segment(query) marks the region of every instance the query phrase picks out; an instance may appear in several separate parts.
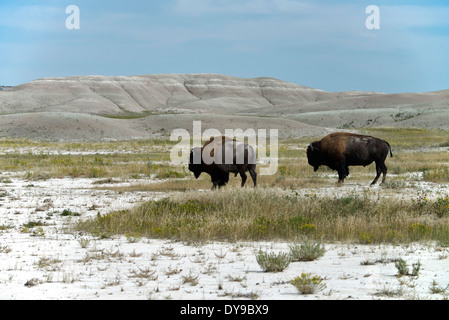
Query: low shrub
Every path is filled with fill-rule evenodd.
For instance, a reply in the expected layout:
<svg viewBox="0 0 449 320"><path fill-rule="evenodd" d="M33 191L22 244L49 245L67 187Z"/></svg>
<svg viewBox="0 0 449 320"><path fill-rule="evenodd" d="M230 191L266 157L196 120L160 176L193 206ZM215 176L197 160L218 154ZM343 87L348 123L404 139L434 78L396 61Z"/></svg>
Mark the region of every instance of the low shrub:
<svg viewBox="0 0 449 320"><path fill-rule="evenodd" d="M325 289L327 287L322 277L315 275L310 274L312 273L303 273L299 276L291 280L291 284L297 289L299 293L304 294L312 294Z"/></svg>
<svg viewBox="0 0 449 320"><path fill-rule="evenodd" d="M315 241L310 240L305 237L301 244L292 244L289 246L290 250L290 253L292 261L312 261L317 259L324 255L326 249L321 245L321 240Z"/></svg>
<svg viewBox="0 0 449 320"><path fill-rule="evenodd" d="M398 271L398 276L418 276L420 271L421 265L420 261L412 265L412 271L410 272L408 267L406 261L402 259L399 259L399 260L395 262L395 266Z"/></svg>
<svg viewBox="0 0 449 320"><path fill-rule="evenodd" d="M278 272L282 271L288 267L291 261L291 256L287 253L281 253L283 252L277 254L272 252L270 253L260 251L256 256L257 262L261 268L265 272Z"/></svg>

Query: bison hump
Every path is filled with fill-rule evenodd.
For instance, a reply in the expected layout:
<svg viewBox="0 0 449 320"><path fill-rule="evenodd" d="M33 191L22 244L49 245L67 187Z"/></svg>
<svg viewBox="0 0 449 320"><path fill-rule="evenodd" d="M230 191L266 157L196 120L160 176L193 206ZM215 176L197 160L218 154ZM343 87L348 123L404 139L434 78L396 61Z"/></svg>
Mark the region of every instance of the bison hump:
<svg viewBox="0 0 449 320"><path fill-rule="evenodd" d="M213 158L215 154L215 152L220 146L223 142L228 141L235 141L235 139L224 136L217 136L215 137L210 137L209 141L205 142L204 146L203 144L203 149L207 151L205 152L209 152L211 158L212 157Z"/></svg>

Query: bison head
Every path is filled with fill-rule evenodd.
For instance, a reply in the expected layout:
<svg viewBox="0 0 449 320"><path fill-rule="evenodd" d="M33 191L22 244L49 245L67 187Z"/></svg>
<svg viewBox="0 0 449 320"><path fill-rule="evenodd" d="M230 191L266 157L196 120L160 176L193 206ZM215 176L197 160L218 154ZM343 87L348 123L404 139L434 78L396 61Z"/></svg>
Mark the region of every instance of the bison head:
<svg viewBox="0 0 449 320"><path fill-rule="evenodd" d="M188 167L190 171L194 173L195 178L198 179L201 174L204 170L204 164L201 158L201 148L197 147L192 149L190 154Z"/></svg>
<svg viewBox="0 0 449 320"><path fill-rule="evenodd" d="M319 147L319 142L313 142L308 146L307 151L308 164L314 167L314 171L317 171L321 164L321 153Z"/></svg>

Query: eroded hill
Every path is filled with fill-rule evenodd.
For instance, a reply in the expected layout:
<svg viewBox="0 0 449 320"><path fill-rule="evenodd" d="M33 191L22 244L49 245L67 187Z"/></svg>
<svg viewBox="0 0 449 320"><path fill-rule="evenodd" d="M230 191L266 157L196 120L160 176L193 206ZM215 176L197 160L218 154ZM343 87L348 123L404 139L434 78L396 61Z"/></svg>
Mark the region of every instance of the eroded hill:
<svg viewBox="0 0 449 320"><path fill-rule="evenodd" d="M50 140L82 140L146 138L156 135L165 134L176 128L192 129L192 121L202 120L202 129L215 128L221 131L225 129L278 129L281 136L300 136L321 134L334 129L379 126L429 127L449 129L449 90L425 93L407 93L389 94L353 91L341 92L329 92L271 78L246 79L214 74L163 74L159 75L124 76L111 77L105 76L90 76L59 78L45 78L0 91L0 136L32 138Z"/></svg>

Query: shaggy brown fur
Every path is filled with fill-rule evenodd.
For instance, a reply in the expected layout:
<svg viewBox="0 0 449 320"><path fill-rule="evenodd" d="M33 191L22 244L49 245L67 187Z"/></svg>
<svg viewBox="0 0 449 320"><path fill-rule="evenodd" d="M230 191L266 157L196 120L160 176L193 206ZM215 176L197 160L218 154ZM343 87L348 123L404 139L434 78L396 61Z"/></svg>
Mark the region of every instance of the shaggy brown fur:
<svg viewBox="0 0 449 320"><path fill-rule="evenodd" d="M371 185L375 184L382 173L383 175L382 184L386 178L387 168L384 163L389 152L392 157L391 147L388 142L374 137L343 132L338 132L327 135L319 141L312 142L307 149L307 156L309 165L313 166L316 172L321 165L325 165L334 170L338 170L339 180L340 183L344 182L345 177L349 176L349 166L366 166L374 162L376 163L376 170L377 174Z"/></svg>
<svg viewBox="0 0 449 320"><path fill-rule="evenodd" d="M229 180L229 173L231 172L235 174L235 176L240 173L242 180L242 187L245 183L246 179L245 171L248 169L254 181L254 185L256 185L256 181L255 164L248 167L248 164L238 165L235 167L217 164L214 161L216 153L220 150L220 154L224 154L225 151L224 146L226 141L232 141L236 142L236 140L225 136L211 137L200 149L199 147L192 149L190 155L189 170L194 173L195 178L198 178L202 172L206 172L211 176L211 180L213 184L212 189L226 185ZM195 155L199 155L201 155L201 163L195 163ZM235 155L235 147L234 149L234 157ZM204 154L203 151L207 151Z"/></svg>

